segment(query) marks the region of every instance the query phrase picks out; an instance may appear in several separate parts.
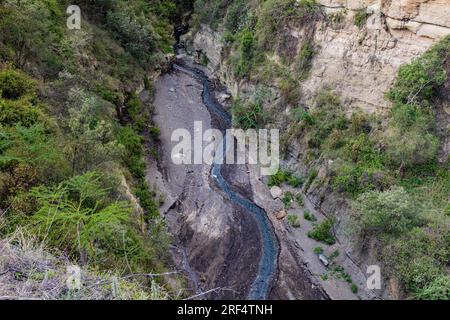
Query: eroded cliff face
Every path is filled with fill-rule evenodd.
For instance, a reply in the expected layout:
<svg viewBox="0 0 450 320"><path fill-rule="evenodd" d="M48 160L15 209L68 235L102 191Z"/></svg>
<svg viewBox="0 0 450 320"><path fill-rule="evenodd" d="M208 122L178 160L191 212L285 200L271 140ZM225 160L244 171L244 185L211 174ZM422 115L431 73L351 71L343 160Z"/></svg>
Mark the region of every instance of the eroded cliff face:
<svg viewBox="0 0 450 320"><path fill-rule="evenodd" d="M400 1L364 0L318 0L327 15L335 18L300 28L288 28L289 48L299 51L311 29L314 29L313 40L315 52L309 77L302 83L302 101L307 102L317 92L324 88L329 88L341 96L343 104L351 111L359 108L368 112L384 112L390 105L383 95L390 88L396 76L399 67L424 53L434 43L450 33L450 3L446 0L404 0ZM251 91L252 84L238 81L233 77L230 67L224 62L222 33L203 25L192 40L193 49L206 54L209 62L208 66L230 89L235 96L240 91ZM354 24L355 16L362 12L368 13L363 27L359 28ZM277 48L271 60L279 63L281 59L278 53L284 48Z"/></svg>

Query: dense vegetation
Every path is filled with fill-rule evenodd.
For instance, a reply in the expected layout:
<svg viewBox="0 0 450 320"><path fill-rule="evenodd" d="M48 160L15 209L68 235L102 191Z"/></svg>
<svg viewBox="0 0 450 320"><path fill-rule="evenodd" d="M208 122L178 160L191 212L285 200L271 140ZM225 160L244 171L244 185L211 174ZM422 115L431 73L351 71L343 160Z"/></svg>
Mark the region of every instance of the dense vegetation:
<svg viewBox="0 0 450 320"><path fill-rule="evenodd" d="M0 3L0 236L6 237L20 229L26 234L39 238L53 253L66 255L74 262L95 270L104 271L121 276L138 272L146 273L162 271L167 268L169 239L158 213L158 202L154 190L150 190L144 173L147 150L142 144L156 145L159 131L152 123L150 102L140 100L134 91L143 82L151 94L151 80L146 76L154 74L164 66L164 54L171 52L173 43L171 21L177 13L177 2L168 0L154 1L76 1L82 11L82 30L69 30L66 26L66 7L72 3L54 0L32 1L7 0ZM151 149L151 154L157 158L156 149Z"/></svg>
<svg viewBox="0 0 450 320"><path fill-rule="evenodd" d="M314 108L307 110L301 107L292 113L294 119L284 137L286 145L297 138L305 147L304 161L312 163L323 157L333 160L327 182L316 179L315 184L330 184L334 190L353 200L356 222L353 226L353 232L359 234L361 242L378 240L378 257L385 265L390 274L396 276L408 292L419 298L436 299L449 298L448 276L446 266L450 258L450 236L448 208L448 196L450 192L450 178L446 159L438 159L441 138L435 124L436 113L442 112L441 91L447 79L450 43L448 36L422 56L411 63L400 68L396 83L387 95L393 104L387 123L377 116L354 112L350 119L345 116L339 98L330 92L322 92L317 95ZM305 189L310 187L308 178Z"/></svg>

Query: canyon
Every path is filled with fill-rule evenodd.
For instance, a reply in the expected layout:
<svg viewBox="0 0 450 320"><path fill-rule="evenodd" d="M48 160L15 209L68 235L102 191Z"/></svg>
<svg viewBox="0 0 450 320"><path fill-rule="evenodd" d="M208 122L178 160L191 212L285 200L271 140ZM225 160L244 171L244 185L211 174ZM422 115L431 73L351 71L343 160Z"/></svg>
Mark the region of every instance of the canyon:
<svg viewBox="0 0 450 320"><path fill-rule="evenodd" d="M322 0L317 3L327 16L337 18L318 21L312 25L301 27L287 26L284 30L284 43L276 48L269 60L276 65L284 65L293 73L295 68L282 58L287 49L297 55L305 41L312 41L316 49L308 76L300 85L301 95L300 104L309 105L320 90L331 90L339 96L348 116L359 110L370 114L387 115L392 105L384 96L394 83L399 67L421 55L435 43L450 33L450 7L446 1L344 1ZM236 192L246 197L265 211L276 236L278 248L277 268L267 298L286 299L387 299L399 297L396 281L386 277L382 290L369 290L366 285L368 266L379 264L370 248L363 249L347 231L350 217L348 200L324 186L322 180L327 179L331 162L317 162L318 176L302 193L306 208L294 209L299 216L309 211L321 221L332 215L338 218L334 231L339 242L327 250L328 254L337 251L343 252L337 261L351 277L359 290L357 294L344 283L337 280L322 281L321 276L327 270L312 251L316 243L287 224L281 199L271 195L266 178L261 177L256 166L222 167L224 177ZM172 232L178 240L178 265L187 266L197 292L218 287L218 292L206 296L210 298L242 298L247 296L251 281L257 276L258 263L261 259L261 230L244 206L231 203L227 197L217 196L222 192L210 177L211 167L203 166L199 169L186 169L164 168L167 185L176 186L176 192L172 194L172 205L167 207L166 213ZM233 65L227 61L224 43L224 31L202 24L197 30L188 32L180 37L181 45L187 52L177 56L177 61L199 69L211 79L218 96L250 100L261 81L237 78L233 73ZM169 145L169 132L181 123L167 125L169 113L188 127L197 118L217 127L218 123L213 114L208 115L201 99L203 87L189 78L178 69L160 79L157 85L155 105L158 111L157 121L162 127L163 145ZM282 167L307 175L312 165L301 161L302 147L294 142L289 147L287 156L282 162ZM271 104L281 100L282 90L277 82L263 82L272 92ZM444 132L450 122L448 104L439 115L440 126ZM355 16L362 11L365 15L364 25L361 29L354 24ZM444 141L441 152L445 158L449 150L449 137L443 133ZM174 106L183 110L183 116L174 116ZM230 112L230 102L224 99L224 108ZM167 156L170 152L166 149L163 163L171 162ZM200 191L193 194L191 190L196 183ZM200 63L203 55L208 63ZM289 114L289 106L282 113ZM284 187L283 192L293 191ZM200 116L199 109L206 113Z"/></svg>

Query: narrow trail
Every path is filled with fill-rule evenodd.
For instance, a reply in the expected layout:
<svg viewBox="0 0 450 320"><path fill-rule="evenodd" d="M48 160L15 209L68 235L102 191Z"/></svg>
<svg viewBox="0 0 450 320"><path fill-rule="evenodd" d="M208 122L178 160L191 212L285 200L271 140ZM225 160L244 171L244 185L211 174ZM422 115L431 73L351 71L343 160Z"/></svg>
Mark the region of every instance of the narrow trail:
<svg viewBox="0 0 450 320"><path fill-rule="evenodd" d="M257 275L250 288L248 298L252 300L261 300L267 298L271 283L277 268L278 248L278 241L265 211L250 200L242 196L233 190L222 174L222 161L227 149L226 140L222 140L216 151L215 160L212 166L211 175L218 187L225 193L229 200L245 209L248 212L252 214L256 221L262 237L262 254ZM201 70L174 64L173 69L189 75L202 83L203 87L202 98L203 103L211 114L214 114L219 121L221 126L225 128L231 128L232 122L231 116L224 109L215 99L210 87L210 80Z"/></svg>

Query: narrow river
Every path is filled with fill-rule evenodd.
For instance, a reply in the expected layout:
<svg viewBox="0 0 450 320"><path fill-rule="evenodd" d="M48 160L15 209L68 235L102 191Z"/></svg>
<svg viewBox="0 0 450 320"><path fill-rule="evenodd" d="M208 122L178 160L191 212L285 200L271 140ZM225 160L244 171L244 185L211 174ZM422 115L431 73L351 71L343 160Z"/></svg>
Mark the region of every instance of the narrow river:
<svg viewBox="0 0 450 320"><path fill-rule="evenodd" d="M222 167L221 163L228 146L224 139L218 146L216 151L215 160L212 166L211 174L216 184L226 195L232 202L242 207L248 212L252 214L258 225L262 238L262 254L257 275L250 288L248 298L252 300L259 300L266 299L270 288L270 285L276 271L278 254L278 243L270 222L265 211L250 200L242 196L233 190L222 174ZM231 128L232 124L232 120L230 114L225 110L221 104L217 102L211 89L212 87L211 82L205 74L201 70L194 68L181 66L175 63L173 66L175 70L188 74L203 84L202 101L210 113L216 116L224 128Z"/></svg>

